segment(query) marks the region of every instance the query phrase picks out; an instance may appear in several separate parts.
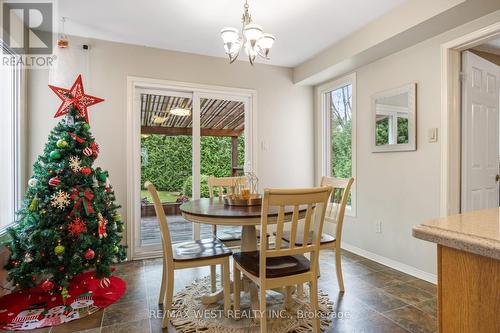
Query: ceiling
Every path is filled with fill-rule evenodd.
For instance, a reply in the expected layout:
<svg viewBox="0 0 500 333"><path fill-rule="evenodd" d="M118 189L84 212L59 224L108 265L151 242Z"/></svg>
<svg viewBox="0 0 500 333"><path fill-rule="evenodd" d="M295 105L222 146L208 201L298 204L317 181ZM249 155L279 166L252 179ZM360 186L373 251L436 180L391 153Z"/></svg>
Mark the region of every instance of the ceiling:
<svg viewBox="0 0 500 333"><path fill-rule="evenodd" d="M65 29L67 34L160 48L198 54L221 57L225 57L219 33L221 28L228 26L240 28L244 0L148 0L134 1L112 0L65 0L58 2L58 16L67 18ZM305 61L332 44L356 31L407 0L249 0L250 12L254 22L263 26L264 31L275 35L276 43L271 51L269 64L293 67Z"/></svg>
<svg viewBox="0 0 500 333"><path fill-rule="evenodd" d="M478 46L474 48L474 49L494 54L500 55L500 38L496 38Z"/></svg>

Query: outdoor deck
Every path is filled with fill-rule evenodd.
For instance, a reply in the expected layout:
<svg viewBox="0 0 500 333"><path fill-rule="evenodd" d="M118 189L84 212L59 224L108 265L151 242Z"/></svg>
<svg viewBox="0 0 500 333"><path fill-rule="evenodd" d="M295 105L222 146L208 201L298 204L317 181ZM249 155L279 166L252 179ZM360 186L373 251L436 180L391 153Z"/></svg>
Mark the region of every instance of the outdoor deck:
<svg viewBox="0 0 500 333"><path fill-rule="evenodd" d="M192 240L193 230L193 223L186 220L181 216L171 215L167 217L170 232L173 244ZM150 217L142 217L141 222L141 246L157 245L161 243L160 231L157 219L154 215ZM202 224L200 226L201 239L211 237L211 226ZM233 229L235 227L218 226L218 230L224 231Z"/></svg>

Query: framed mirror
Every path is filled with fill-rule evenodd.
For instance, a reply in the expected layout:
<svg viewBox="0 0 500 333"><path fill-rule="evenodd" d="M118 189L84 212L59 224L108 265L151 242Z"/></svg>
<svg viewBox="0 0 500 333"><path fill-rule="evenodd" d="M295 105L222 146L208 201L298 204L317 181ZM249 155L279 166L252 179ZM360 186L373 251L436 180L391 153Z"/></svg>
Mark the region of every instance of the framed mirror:
<svg viewBox="0 0 500 333"><path fill-rule="evenodd" d="M416 150L416 84L412 83L393 89L389 90L373 95L372 100L372 152L378 152L405 151L411 151Z"/></svg>

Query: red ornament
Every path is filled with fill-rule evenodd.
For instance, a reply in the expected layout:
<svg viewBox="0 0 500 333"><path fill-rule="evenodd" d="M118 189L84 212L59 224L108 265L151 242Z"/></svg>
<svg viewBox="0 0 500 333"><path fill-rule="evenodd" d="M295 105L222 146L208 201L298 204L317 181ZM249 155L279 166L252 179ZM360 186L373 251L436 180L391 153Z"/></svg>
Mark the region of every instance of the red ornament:
<svg viewBox="0 0 500 333"><path fill-rule="evenodd" d="M63 272L65 268L64 266L59 266L58 268L59 272Z"/></svg>
<svg viewBox="0 0 500 333"><path fill-rule="evenodd" d="M47 291L49 291L53 289L54 288L54 284L53 282L49 280L45 280L41 285L42 290Z"/></svg>
<svg viewBox="0 0 500 333"><path fill-rule="evenodd" d="M93 154L93 152L91 148L89 147L87 147L83 149L83 154L88 157L92 156Z"/></svg>
<svg viewBox="0 0 500 333"><path fill-rule="evenodd" d="M92 170L88 167L82 167L80 170L81 173L87 175L91 174Z"/></svg>
<svg viewBox="0 0 500 333"><path fill-rule="evenodd" d="M108 222L107 221L102 215L101 213L98 213L99 220L98 223L98 230L99 238L103 238L108 236L107 235L106 226Z"/></svg>
<svg viewBox="0 0 500 333"><path fill-rule="evenodd" d="M105 277L103 278L101 278L98 285L99 285L100 288L105 288L109 287L111 282L109 278Z"/></svg>
<svg viewBox="0 0 500 333"><path fill-rule="evenodd" d="M86 141L84 139L79 137L73 133L69 132L66 132L79 143L82 143Z"/></svg>
<svg viewBox="0 0 500 333"><path fill-rule="evenodd" d="M84 255L86 260L91 260L95 257L95 253L92 249L88 249L85 253Z"/></svg>
<svg viewBox="0 0 500 333"><path fill-rule="evenodd" d="M87 231L85 222L79 217L76 217L68 226L68 231L72 236L77 237L78 237L80 233L85 232Z"/></svg>
<svg viewBox="0 0 500 333"><path fill-rule="evenodd" d="M92 150L94 156L96 159L99 153L99 146L94 140L90 145L90 147Z"/></svg>
<svg viewBox="0 0 500 333"><path fill-rule="evenodd" d="M60 182L60 178L59 180L58 176L56 176L52 178L49 181L49 185L53 187L57 186Z"/></svg>
<svg viewBox="0 0 500 333"><path fill-rule="evenodd" d="M87 123L89 122L88 116L87 107L98 103L104 101L103 99L89 95L86 95L84 91L81 75L79 75L76 80L72 86L70 90L63 88L50 85L49 84L49 88L53 90L56 94L62 101L61 105L54 116L54 118L67 114L72 106L79 110L80 116L84 118Z"/></svg>

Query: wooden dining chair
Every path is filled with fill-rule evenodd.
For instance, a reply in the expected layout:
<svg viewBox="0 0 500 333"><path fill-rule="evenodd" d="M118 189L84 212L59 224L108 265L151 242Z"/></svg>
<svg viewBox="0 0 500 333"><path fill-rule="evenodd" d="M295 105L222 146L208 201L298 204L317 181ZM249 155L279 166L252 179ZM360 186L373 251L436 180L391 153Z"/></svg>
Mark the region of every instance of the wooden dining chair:
<svg viewBox="0 0 500 333"><path fill-rule="evenodd" d="M344 217L349 195L354 179L355 178L344 179L324 176L321 180L321 186L327 186L332 188L332 192L327 210L326 217L327 222L332 222L335 226L335 234L334 236L324 233L321 235L320 244L320 249L335 249L335 257L336 273L340 292L345 292L341 263L341 243ZM301 246L304 242L304 234L300 233L293 241L289 230L283 233L282 239L286 242L294 242L296 246ZM297 291L300 297L302 294L302 285L297 285ZM312 241L312 236L310 233L306 241L310 244Z"/></svg>
<svg viewBox="0 0 500 333"><path fill-rule="evenodd" d="M208 178L208 182L209 192L210 198L214 198L215 188L217 188L217 193L218 197L222 199L225 194L239 194L239 186L248 186L249 184L248 178L244 176L232 177L212 177L212 176ZM230 247L235 246L241 246L241 232L223 232L217 231L217 226L213 224L212 229L213 235L223 242L225 245Z"/></svg>
<svg viewBox="0 0 500 333"><path fill-rule="evenodd" d="M215 189L217 189L217 194L220 199L226 194L239 194L239 186L249 186L248 178L244 176L232 177L216 177L210 176L208 179L209 194L210 198L215 198ZM225 246L232 247L241 246L241 231L221 232L217 230L217 225L212 225L212 235L220 240ZM211 286L211 291L216 292L216 266L210 266ZM221 283L223 283L224 278L222 272L223 268L221 266Z"/></svg>
<svg viewBox="0 0 500 333"><path fill-rule="evenodd" d="M263 198L261 220L261 238L267 235L269 224L275 222L269 220L268 215L271 207L276 207L278 211L276 222L276 231L277 235L274 247L263 242L260 243L260 251L233 253L234 262L233 275L234 285L234 305L235 311L239 311L240 307L241 272L253 282L260 287L259 312L261 316L260 321L261 332L267 332L266 309L266 289L272 289L292 286L306 282L310 282L310 301L312 310L316 313L319 309L318 298L318 286L317 267L319 263L319 253L320 241L328 199L332 190L330 187L316 187L318 188L295 189L266 189ZM311 231L312 239L311 244L296 245L295 240L299 231L299 219L302 209L306 210L301 232L308 235ZM286 247L282 247L282 240L284 225L290 223L290 236L292 241ZM313 321L314 332L319 332L320 328L319 316L315 315ZM285 218L285 207L293 207L293 212L291 220ZM305 257L306 253L310 253L310 260Z"/></svg>
<svg viewBox="0 0 500 333"><path fill-rule="evenodd" d="M164 317L162 323L163 328L167 327L169 318L169 311L172 305L174 282L174 270L181 269L217 265L221 265L223 268L224 286L224 312L227 314L230 308L230 291L229 258L232 253L232 251L216 238L212 238L185 242L172 245L167 220L155 186L149 181L143 185L148 189L152 197L161 232L163 255L163 262L162 279L158 304L163 304Z"/></svg>

